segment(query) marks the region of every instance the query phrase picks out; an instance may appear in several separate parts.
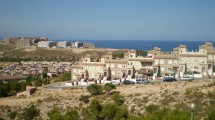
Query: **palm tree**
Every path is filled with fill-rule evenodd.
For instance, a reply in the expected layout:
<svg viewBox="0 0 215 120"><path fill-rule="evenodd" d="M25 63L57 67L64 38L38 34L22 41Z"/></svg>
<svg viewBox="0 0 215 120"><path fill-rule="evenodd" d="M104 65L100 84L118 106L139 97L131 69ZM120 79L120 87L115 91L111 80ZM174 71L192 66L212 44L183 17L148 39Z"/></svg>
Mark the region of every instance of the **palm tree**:
<svg viewBox="0 0 215 120"><path fill-rule="evenodd" d="M110 67L108 67L108 71L107 80L111 80L111 71Z"/></svg>
<svg viewBox="0 0 215 120"><path fill-rule="evenodd" d="M87 69L85 71L85 80L89 79L89 73Z"/></svg>
<svg viewBox="0 0 215 120"><path fill-rule="evenodd" d="M187 74L188 73L187 68L187 64L185 62L185 69L184 74Z"/></svg>
<svg viewBox="0 0 215 120"><path fill-rule="evenodd" d="M135 74L136 70L135 71L134 65L132 69L132 74L131 78L134 79L135 78Z"/></svg>
<svg viewBox="0 0 215 120"><path fill-rule="evenodd" d="M161 73L160 64L158 64L158 70L157 77L161 77Z"/></svg>

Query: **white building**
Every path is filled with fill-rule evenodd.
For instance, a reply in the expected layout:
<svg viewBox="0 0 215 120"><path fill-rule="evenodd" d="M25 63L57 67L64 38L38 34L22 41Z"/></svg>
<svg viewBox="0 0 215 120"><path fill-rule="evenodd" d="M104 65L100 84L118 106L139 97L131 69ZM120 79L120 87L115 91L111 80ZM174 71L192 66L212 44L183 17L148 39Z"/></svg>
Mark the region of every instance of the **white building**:
<svg viewBox="0 0 215 120"><path fill-rule="evenodd" d="M57 46L61 48L65 48L68 47L69 43L66 41L61 41L57 43Z"/></svg>
<svg viewBox="0 0 215 120"><path fill-rule="evenodd" d="M75 43L75 47L79 48L82 47L83 47L83 43L78 41L76 42Z"/></svg>
<svg viewBox="0 0 215 120"><path fill-rule="evenodd" d="M38 43L38 47L41 48L50 48L56 45L55 44L55 43L51 41L41 41L39 42Z"/></svg>

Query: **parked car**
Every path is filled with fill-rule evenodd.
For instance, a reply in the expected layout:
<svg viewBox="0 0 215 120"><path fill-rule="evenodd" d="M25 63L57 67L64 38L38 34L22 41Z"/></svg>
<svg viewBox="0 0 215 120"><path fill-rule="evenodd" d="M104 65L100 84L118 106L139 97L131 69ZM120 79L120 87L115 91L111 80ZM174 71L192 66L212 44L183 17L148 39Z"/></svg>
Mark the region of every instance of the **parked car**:
<svg viewBox="0 0 215 120"><path fill-rule="evenodd" d="M146 84L151 83L149 81L142 78L138 78L136 81L136 84Z"/></svg>
<svg viewBox="0 0 215 120"><path fill-rule="evenodd" d="M164 77L163 82L176 82L177 80L175 78L171 77Z"/></svg>
<svg viewBox="0 0 215 120"><path fill-rule="evenodd" d="M120 85L120 82L116 81L112 81L112 84L116 85Z"/></svg>
<svg viewBox="0 0 215 120"><path fill-rule="evenodd" d="M180 78L181 81L185 81L194 80L194 78L189 76L184 76Z"/></svg>
<svg viewBox="0 0 215 120"><path fill-rule="evenodd" d="M125 80L121 83L124 84L134 84L135 82L129 80Z"/></svg>

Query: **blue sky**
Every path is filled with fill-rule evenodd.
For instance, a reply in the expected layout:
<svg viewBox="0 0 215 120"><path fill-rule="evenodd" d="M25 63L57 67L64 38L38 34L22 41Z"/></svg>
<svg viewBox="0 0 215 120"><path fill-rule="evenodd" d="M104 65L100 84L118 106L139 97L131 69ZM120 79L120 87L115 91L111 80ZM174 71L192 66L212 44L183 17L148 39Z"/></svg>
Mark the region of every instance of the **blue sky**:
<svg viewBox="0 0 215 120"><path fill-rule="evenodd" d="M205 40L210 41L215 40L215 0L0 0L0 37L17 36L45 36L51 39L76 40Z"/></svg>

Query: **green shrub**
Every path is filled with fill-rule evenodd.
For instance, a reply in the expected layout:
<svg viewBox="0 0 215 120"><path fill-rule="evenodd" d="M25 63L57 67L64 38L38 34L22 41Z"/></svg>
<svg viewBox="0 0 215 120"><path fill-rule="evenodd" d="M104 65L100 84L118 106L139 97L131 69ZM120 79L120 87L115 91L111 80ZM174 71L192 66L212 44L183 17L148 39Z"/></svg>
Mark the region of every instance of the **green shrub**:
<svg viewBox="0 0 215 120"><path fill-rule="evenodd" d="M214 110L210 112L207 116L207 119L205 120L215 120L215 108Z"/></svg>
<svg viewBox="0 0 215 120"><path fill-rule="evenodd" d="M158 110L159 108L159 106L157 105L152 105L154 104L150 105L149 105L145 107L146 112L148 113L152 113Z"/></svg>
<svg viewBox="0 0 215 120"><path fill-rule="evenodd" d="M59 110L58 108L54 108L48 112L48 120L62 120L63 116Z"/></svg>
<svg viewBox="0 0 215 120"><path fill-rule="evenodd" d="M68 110L65 115L64 114L63 120L79 120L79 115L77 110L73 108L69 110Z"/></svg>
<svg viewBox="0 0 215 120"><path fill-rule="evenodd" d="M116 104L108 103L106 105L105 103L102 107L101 115L104 120L117 120L126 119L128 116L128 112L126 107L122 106L117 106Z"/></svg>
<svg viewBox="0 0 215 120"><path fill-rule="evenodd" d="M122 105L125 101L124 97L118 93L115 93L112 98L114 102L118 105Z"/></svg>
<svg viewBox="0 0 215 120"><path fill-rule="evenodd" d="M8 116L11 120L15 119L16 115L17 115L17 111L13 111L9 113Z"/></svg>
<svg viewBox="0 0 215 120"><path fill-rule="evenodd" d="M86 103L90 102L89 101L89 96L87 96L81 95L79 99L79 101Z"/></svg>
<svg viewBox="0 0 215 120"><path fill-rule="evenodd" d="M31 120L36 117L39 116L40 112L37 108L34 107L36 106L32 106L28 108L25 108L22 114L23 119L26 120Z"/></svg>
<svg viewBox="0 0 215 120"><path fill-rule="evenodd" d="M114 84L110 83L106 83L104 86L104 90L109 93L111 90L116 89L116 86Z"/></svg>
<svg viewBox="0 0 215 120"><path fill-rule="evenodd" d="M87 89L91 94L92 95L98 95L102 93L102 86L100 85L92 84L88 86Z"/></svg>
<svg viewBox="0 0 215 120"><path fill-rule="evenodd" d="M101 104L99 103L98 99L93 99L90 103L90 104L86 109L85 107L82 111L82 113L84 120L96 120L101 119L100 113L102 108Z"/></svg>
<svg viewBox="0 0 215 120"><path fill-rule="evenodd" d="M35 79L35 84L37 87L42 86L43 82L43 80L41 79L37 79L36 81Z"/></svg>
<svg viewBox="0 0 215 120"><path fill-rule="evenodd" d="M170 105L168 104L176 101L174 97L170 96L164 96L164 99L161 100L161 104L166 105Z"/></svg>

